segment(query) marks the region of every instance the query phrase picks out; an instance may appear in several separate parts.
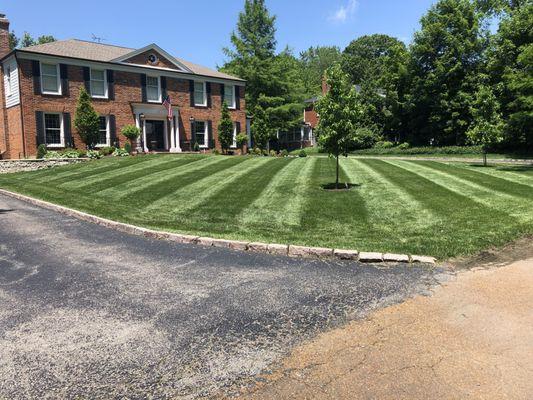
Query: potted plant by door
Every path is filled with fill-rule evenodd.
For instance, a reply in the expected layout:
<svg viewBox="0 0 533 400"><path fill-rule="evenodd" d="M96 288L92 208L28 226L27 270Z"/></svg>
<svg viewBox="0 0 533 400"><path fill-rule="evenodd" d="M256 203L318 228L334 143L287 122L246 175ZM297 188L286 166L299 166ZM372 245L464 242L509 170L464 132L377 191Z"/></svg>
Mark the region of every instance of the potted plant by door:
<svg viewBox="0 0 533 400"><path fill-rule="evenodd" d="M134 125L127 125L122 128L121 132L125 137L129 139L131 144L131 148L133 149L138 147L136 143L141 133L139 128Z"/></svg>

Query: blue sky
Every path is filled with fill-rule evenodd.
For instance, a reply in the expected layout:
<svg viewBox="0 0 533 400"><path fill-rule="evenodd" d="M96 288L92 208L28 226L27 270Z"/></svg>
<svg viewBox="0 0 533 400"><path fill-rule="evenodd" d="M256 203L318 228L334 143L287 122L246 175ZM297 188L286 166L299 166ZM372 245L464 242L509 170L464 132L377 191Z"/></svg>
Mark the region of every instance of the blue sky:
<svg viewBox="0 0 533 400"><path fill-rule="evenodd" d="M170 53L182 58L210 67L216 67L224 62L222 47L230 45L230 35L236 25L238 14L242 9L244 0L226 0L132 1L94 0L90 1L40 0L2 0L0 12L5 13L11 22L11 27L19 37L26 30L34 37L44 34L51 34L59 39L76 38L90 41L92 34L107 39L103 42L136 48L155 42ZM279 49L289 45L296 53L311 46L322 45L337 45L342 49L352 40L364 34L385 33L409 42L413 34L419 27L420 18L435 0L266 0L269 10L277 16L277 36Z"/></svg>

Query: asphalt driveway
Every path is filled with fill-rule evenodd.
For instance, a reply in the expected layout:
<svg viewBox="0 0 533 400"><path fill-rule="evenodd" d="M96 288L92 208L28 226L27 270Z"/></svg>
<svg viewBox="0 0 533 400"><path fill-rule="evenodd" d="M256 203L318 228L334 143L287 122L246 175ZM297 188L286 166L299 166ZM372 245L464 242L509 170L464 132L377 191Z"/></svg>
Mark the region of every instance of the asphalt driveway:
<svg viewBox="0 0 533 400"><path fill-rule="evenodd" d="M366 314L370 310L400 301L416 293L424 292L434 285L441 270L422 266L363 266L358 263L310 261L164 242L128 235L77 220L0 195L0 398L194 398L238 391L242 386L254 383L254 377L277 362L296 345L320 332Z"/></svg>

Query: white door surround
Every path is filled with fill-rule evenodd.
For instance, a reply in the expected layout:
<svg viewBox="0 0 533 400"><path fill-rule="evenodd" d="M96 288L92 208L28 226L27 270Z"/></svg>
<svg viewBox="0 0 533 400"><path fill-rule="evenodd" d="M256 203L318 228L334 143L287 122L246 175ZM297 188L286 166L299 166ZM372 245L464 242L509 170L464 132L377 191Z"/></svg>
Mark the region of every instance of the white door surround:
<svg viewBox="0 0 533 400"><path fill-rule="evenodd" d="M165 147L170 152L181 152L180 142L179 121L178 123L179 115L179 107L172 107L174 116L173 119L169 121L167 117L167 109L160 104L146 105L148 104L133 104L132 106L134 115L135 115L136 126L141 129L144 147L143 151L148 153L148 149L146 141L146 127L145 120L162 120L169 123L164 123L165 129L165 133L164 137L165 143ZM140 115L144 113L144 119L141 121ZM168 128L170 128L170 144L169 139Z"/></svg>

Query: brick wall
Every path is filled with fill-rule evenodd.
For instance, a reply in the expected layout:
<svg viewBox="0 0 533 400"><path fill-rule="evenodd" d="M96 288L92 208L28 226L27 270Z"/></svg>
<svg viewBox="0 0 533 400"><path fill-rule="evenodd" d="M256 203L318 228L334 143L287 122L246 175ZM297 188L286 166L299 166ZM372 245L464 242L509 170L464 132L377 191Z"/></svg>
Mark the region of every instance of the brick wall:
<svg viewBox="0 0 533 400"><path fill-rule="evenodd" d="M6 111L7 119L7 130L8 150L5 158L8 159L23 158L24 156L23 136L22 133L23 131L22 126L21 109L20 105L19 105L8 108Z"/></svg>
<svg viewBox="0 0 533 400"><path fill-rule="evenodd" d="M313 129L317 126L318 122L318 116L315 110L313 105L309 105L305 110L304 118L305 122L310 124L310 125Z"/></svg>
<svg viewBox="0 0 533 400"><path fill-rule="evenodd" d="M61 112L67 112L71 114L72 125L71 129L75 147L83 148L83 144L73 124L75 115L76 103L80 88L84 86L83 73L82 67L69 65L68 72L69 96L35 95L33 89L33 81L31 60L20 60L20 73L21 99L25 142L27 157L35 156L37 150L36 111ZM218 139L218 127L221 111L220 83L211 83L211 108L190 106L189 80L167 77L167 91L171 98L173 105L179 107L180 140L190 140L191 136L189 119L191 116L198 120L212 120L213 134L217 148L221 148ZM142 97L140 73L115 71L115 100L93 99L92 103L98 113L104 115L114 114L116 119L117 136L122 146L128 140L120 134L121 127L128 124L135 124L135 119L132 108L132 103L141 103ZM241 132L245 132L246 122L244 88L240 87L240 109L230 111L233 121L239 121L241 125Z"/></svg>

